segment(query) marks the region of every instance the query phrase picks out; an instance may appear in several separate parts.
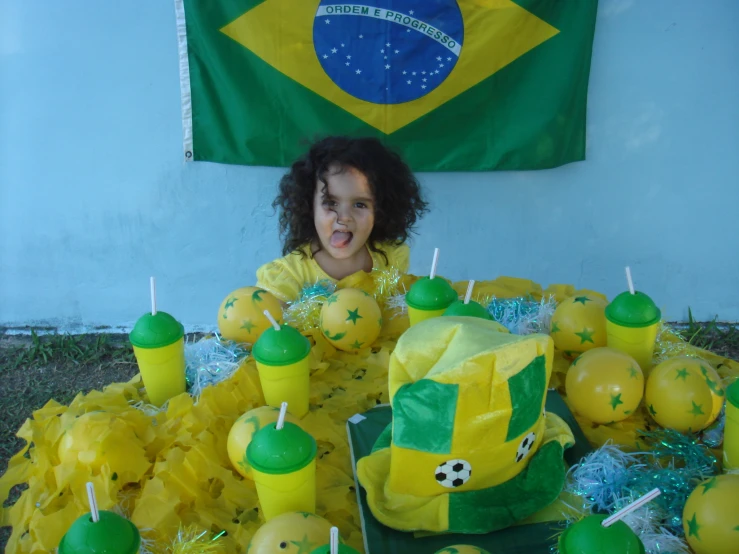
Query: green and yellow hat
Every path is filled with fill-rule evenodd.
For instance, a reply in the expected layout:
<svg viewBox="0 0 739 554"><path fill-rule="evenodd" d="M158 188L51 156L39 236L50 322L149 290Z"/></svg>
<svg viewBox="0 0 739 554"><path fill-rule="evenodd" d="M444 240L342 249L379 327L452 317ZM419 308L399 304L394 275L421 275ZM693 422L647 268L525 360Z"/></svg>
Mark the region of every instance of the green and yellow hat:
<svg viewBox="0 0 739 554"><path fill-rule="evenodd" d="M551 338L545 335L516 336L502 331L496 322L477 318L443 317L424 321L410 328L399 340L390 360L389 385L394 420L377 441L371 455L358 461L357 474L360 484L366 489L369 506L378 521L395 529L463 533L485 533L506 527L526 518L556 500L563 487L565 475L563 447L575 443L571 431L561 419L544 412L546 391L552 369L553 345Z"/></svg>

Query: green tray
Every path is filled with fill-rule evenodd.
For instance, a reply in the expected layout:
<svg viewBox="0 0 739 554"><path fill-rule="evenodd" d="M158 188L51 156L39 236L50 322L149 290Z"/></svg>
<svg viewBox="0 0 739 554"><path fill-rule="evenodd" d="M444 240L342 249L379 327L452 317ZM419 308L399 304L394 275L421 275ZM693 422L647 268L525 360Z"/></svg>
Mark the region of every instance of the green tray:
<svg viewBox="0 0 739 554"><path fill-rule="evenodd" d="M549 554L562 527L555 522L520 525L484 535L447 534L418 537L411 533L398 531L384 526L375 519L367 503L365 491L356 480L356 461L369 454L377 438L391 421L392 411L389 405L382 405L360 415L353 416L347 423L347 428L355 477L355 481L364 539L365 554L432 554L445 547L456 544L474 545L496 553L507 554ZM560 416L570 426L576 441L574 446L565 450L564 459L569 466L575 465L592 449L573 416L561 397L555 390L549 390L546 399L546 410Z"/></svg>

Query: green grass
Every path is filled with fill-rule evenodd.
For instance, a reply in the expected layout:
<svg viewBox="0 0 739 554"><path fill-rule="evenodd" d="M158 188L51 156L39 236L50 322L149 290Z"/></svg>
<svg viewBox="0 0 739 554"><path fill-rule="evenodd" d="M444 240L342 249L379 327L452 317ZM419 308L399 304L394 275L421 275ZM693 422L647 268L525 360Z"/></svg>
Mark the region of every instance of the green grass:
<svg viewBox="0 0 739 554"><path fill-rule="evenodd" d="M30 339L30 344L11 347L15 358L8 367L12 370L22 367L31 368L54 363L92 364L102 360L135 363L134 355L131 349L111 340L111 335L102 334L92 335L81 335L57 334L40 336L32 329Z"/></svg>
<svg viewBox="0 0 739 554"><path fill-rule="evenodd" d="M739 361L739 326L735 323L723 323L719 322L715 319L709 322L696 322L690 309L688 311L688 323L682 328L677 327L681 334L690 344L710 351L722 356Z"/></svg>

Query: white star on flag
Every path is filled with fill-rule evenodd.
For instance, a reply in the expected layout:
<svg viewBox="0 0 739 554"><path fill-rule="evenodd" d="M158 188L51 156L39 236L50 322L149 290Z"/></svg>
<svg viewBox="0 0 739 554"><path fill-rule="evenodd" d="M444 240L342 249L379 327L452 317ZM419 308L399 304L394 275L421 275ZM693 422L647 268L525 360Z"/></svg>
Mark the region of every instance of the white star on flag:
<svg viewBox="0 0 739 554"><path fill-rule="evenodd" d="M331 51L332 55L333 54L337 53L337 49L335 48L334 47Z"/></svg>
<svg viewBox="0 0 739 554"><path fill-rule="evenodd" d="M395 54L399 54L400 52L400 51L396 49L394 52Z"/></svg>
<svg viewBox="0 0 739 554"><path fill-rule="evenodd" d="M404 75L408 74L407 73L405 70L401 73Z"/></svg>
<svg viewBox="0 0 739 554"><path fill-rule="evenodd" d="M407 83L408 84L410 85L412 82L411 80L408 80Z"/></svg>
<svg viewBox="0 0 739 554"><path fill-rule="evenodd" d="M421 85L421 88L424 89L426 88L426 85Z"/></svg>
<svg viewBox="0 0 739 554"><path fill-rule="evenodd" d="M441 56L437 56L437 61L441 61L442 60Z"/></svg>
<svg viewBox="0 0 739 554"><path fill-rule="evenodd" d="M361 39L363 39L363 35L360 34L359 37Z"/></svg>
<svg viewBox="0 0 739 554"><path fill-rule="evenodd" d="M392 45L390 43L386 43L386 47L390 47Z"/></svg>
<svg viewBox="0 0 739 554"><path fill-rule="evenodd" d="M388 64L386 64L385 67L386 71L388 68L389 70L391 66Z"/></svg>
<svg viewBox="0 0 739 554"><path fill-rule="evenodd" d="M413 73L412 71L412 75L414 76L418 73L414 71Z"/></svg>
<svg viewBox="0 0 739 554"><path fill-rule="evenodd" d="M323 59L327 59L329 56L325 54L323 55Z"/></svg>
<svg viewBox="0 0 739 554"><path fill-rule="evenodd" d="M351 55L347 55L346 57L349 61L351 59Z"/></svg>
<svg viewBox="0 0 739 554"><path fill-rule="evenodd" d="M328 19L326 19L325 22L326 24L330 24L330 20Z"/></svg>
<svg viewBox="0 0 739 554"><path fill-rule="evenodd" d="M410 15L414 15L414 10L410 10L409 13Z"/></svg>
<svg viewBox="0 0 739 554"><path fill-rule="evenodd" d="M384 54L386 52L384 51L386 50L382 49L379 51Z"/></svg>
<svg viewBox="0 0 739 554"><path fill-rule="evenodd" d="M361 74L361 70L359 69L357 69L356 72L356 74Z"/></svg>
<svg viewBox="0 0 739 554"><path fill-rule="evenodd" d="M350 65L350 62L346 62L345 65L348 66Z"/></svg>
<svg viewBox="0 0 739 554"><path fill-rule="evenodd" d="M447 57L447 61L452 61L452 58L451 57Z"/></svg>

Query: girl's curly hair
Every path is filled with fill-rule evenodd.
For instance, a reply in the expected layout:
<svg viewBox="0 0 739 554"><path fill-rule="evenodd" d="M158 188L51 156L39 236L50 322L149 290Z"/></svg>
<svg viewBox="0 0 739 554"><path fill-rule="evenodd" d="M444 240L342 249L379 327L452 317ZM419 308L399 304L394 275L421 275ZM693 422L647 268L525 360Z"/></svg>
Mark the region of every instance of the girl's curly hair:
<svg viewBox="0 0 739 554"><path fill-rule="evenodd" d="M330 167L338 166L340 170L350 167L360 171L366 176L374 197L375 222L368 241L368 248L385 256L379 244L402 244L409 238L417 221L427 210L427 204L423 199L420 186L410 169L397 154L389 149L375 138L355 138L336 136L322 139L312 145L307 153L295 162L281 180L279 186L279 193L272 206L280 211L279 222L280 234L283 239L283 255L288 254L317 239L313 213L314 194L319 182L323 183L322 190L327 187L326 177Z"/></svg>

